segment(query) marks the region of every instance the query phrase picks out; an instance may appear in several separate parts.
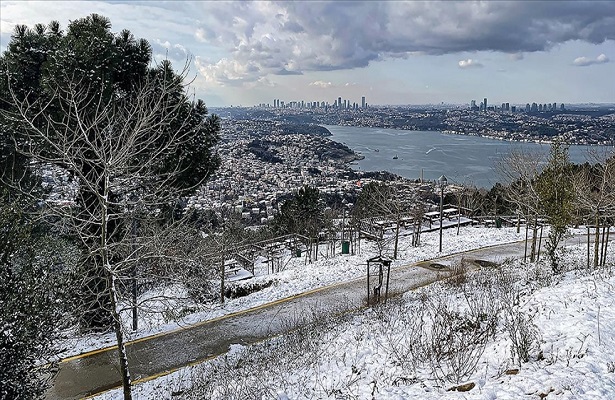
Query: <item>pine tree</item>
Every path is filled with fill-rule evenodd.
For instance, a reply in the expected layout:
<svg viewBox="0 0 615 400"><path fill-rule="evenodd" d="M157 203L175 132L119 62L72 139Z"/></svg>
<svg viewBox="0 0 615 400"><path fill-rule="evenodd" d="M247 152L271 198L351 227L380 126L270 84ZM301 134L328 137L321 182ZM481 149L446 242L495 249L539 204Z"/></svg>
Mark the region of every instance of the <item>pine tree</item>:
<svg viewBox="0 0 615 400"><path fill-rule="evenodd" d="M3 190L0 194L0 375L0 399L26 399L42 397L53 375L54 367L53 363L43 364L54 354L53 345L66 318L64 312L69 304L70 280L61 256L62 249L57 246L58 242L45 234L45 230L31 219L24 210L27 206L23 199L8 195L7 191Z"/></svg>
<svg viewBox="0 0 615 400"><path fill-rule="evenodd" d="M284 202L280 208L279 214L274 218L273 225L273 231L279 234L297 233L312 238L316 237L324 225L324 209L320 200L320 194L317 188L305 186L295 192L292 198Z"/></svg>
<svg viewBox="0 0 615 400"><path fill-rule="evenodd" d="M83 257L80 264L83 286L79 295L83 302L81 326L89 329L114 330L116 337L125 399L131 399L131 381L123 331L119 314L126 281L137 279L132 274L141 258L152 264L167 257L174 249L154 247L154 234L169 224L180 199L193 192L220 164L214 148L219 139L220 123L216 116L210 116L203 102L194 101L188 96L185 81L187 71L175 72L168 61L150 69L151 49L145 40L135 40L127 30L113 35L108 18L94 14L70 23L64 35L54 23L49 29L52 35L40 68L34 72L35 86L23 80L22 63L12 61L19 60L28 50L13 44L22 28L18 27L7 52L2 57L2 104L0 122L10 136L14 151L43 168L51 166L67 172L78 191L71 207L64 207L46 203L46 212L65 222L74 240L81 246ZM157 228L142 232L133 230L135 219ZM48 31L42 29L34 33L25 30L26 35L41 35Z"/></svg>
<svg viewBox="0 0 615 400"><path fill-rule="evenodd" d="M562 272L556 250L559 243L562 239L572 221L574 204L574 190L572 182L572 165L569 160L567 147L558 141L552 143L547 165L537 178L535 187L540 200L540 206L550 225L550 229L546 245L547 253L554 273Z"/></svg>
<svg viewBox="0 0 615 400"><path fill-rule="evenodd" d="M38 24L34 30L18 25L2 59L2 97L0 105L3 111L0 121L2 160L5 172L12 172L11 180L26 174L29 160L24 153L37 154L40 159L50 160L74 176L85 176L97 185L80 185L77 201L82 213L74 217L83 221L100 212L98 196L107 189L102 179L104 167L98 163L98 149L104 147L109 137L99 134L108 130L132 129L143 120L144 114L125 116L111 124L100 115L118 113L123 106L130 103L143 104L156 101L164 105L153 124L164 120L156 134L158 145L182 137L177 146L168 147L164 152L157 152L158 147L142 135L141 143L135 143L134 160L152 164L150 175L167 175L167 194L177 198L191 192L220 165L214 149L219 139L220 123L216 115L210 115L202 100L192 102L185 92L183 76L175 72L167 60L151 69L151 46L143 39L138 40L126 29L114 35L109 19L96 14L70 22L65 34L56 21L45 27ZM84 273L91 275L83 289L83 297L92 299L83 314L83 325L88 328L107 329L112 325L107 296L100 296L108 289L105 274L97 266L101 264L92 259ZM63 150L49 144L63 142L85 150L76 164L61 158ZM116 185L110 194L114 203L131 192L144 194L144 188L135 186L121 189ZM125 227L120 219L111 217L109 231L119 238L124 236ZM84 228L95 242L101 233L98 225L92 224ZM47 136L34 138L27 131L33 128L45 130ZM171 210L175 207L168 202L159 206L165 210ZM140 98L146 85L149 98ZM26 112L19 116L18 105ZM172 119L163 112L174 112ZM78 97L81 104L70 103ZM76 136L66 136L68 132L74 132Z"/></svg>

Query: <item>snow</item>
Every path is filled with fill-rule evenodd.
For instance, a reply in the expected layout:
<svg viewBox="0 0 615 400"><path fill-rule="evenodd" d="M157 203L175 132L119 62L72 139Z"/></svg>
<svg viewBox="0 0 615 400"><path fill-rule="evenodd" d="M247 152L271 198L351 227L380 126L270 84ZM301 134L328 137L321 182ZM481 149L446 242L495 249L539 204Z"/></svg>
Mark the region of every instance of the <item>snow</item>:
<svg viewBox="0 0 615 400"><path fill-rule="evenodd" d="M400 358L391 351L395 344L398 350L411 336L412 310L420 309L422 298L460 313L469 312L480 303L471 299L482 299L476 290L467 292L445 283L437 283L405 294L399 304L399 314L388 309L389 325L385 324L377 309L369 309L355 313L314 335L312 351L295 354L276 347L276 343L283 347L296 345L280 337L272 339L270 344L247 346L233 344L226 355L199 365L185 368L158 379L135 385L134 391L136 399L151 399L170 396L171 391L182 391L198 380L211 366L226 360L242 360L231 378L236 389L244 385L268 385L269 392L277 394L277 399L328 399L345 398L394 400L403 399L534 399L547 398L570 399L615 399L615 274L612 265L597 270L585 268L586 247L582 243L562 249L562 261L569 271L561 275L552 275L547 265L539 263L523 265L519 260L497 270L514 278L509 284L486 286L497 294L499 290L512 293L510 308L517 315L523 315L535 331L528 362L519 362L513 357L510 334L500 318L494 334L479 354L476 369L459 383L474 383L474 388L466 392L449 391L456 383L449 380L437 380L429 363L402 365L399 361L409 361L412 357ZM276 275L288 287L284 294L332 280L354 277L353 266L365 260L370 253L366 245L361 256L342 256L316 262L314 267L321 274L321 280L308 284L304 282L311 274L301 273L302 268L290 268ZM445 251L517 239L514 229L467 228L463 229L458 242L453 245L453 233L447 232ZM434 256L438 238L435 233L425 235L420 249L404 248L403 257L396 265ZM274 294L255 293L248 304L275 298ZM114 390L97 397L101 399L121 398L121 390ZM493 275L496 269L472 272L471 277L486 271ZM261 378L257 383L249 379L253 373ZM326 273L336 265L337 272ZM444 371L445 365L441 364L435 367ZM298 276L303 276L302 282L296 282ZM476 288L469 283L465 288ZM273 352L269 359L266 351ZM431 324L426 317L425 326ZM488 300L481 307L489 306Z"/></svg>
<svg viewBox="0 0 615 400"><path fill-rule="evenodd" d="M281 272L267 274L267 266L262 257L255 264L255 276L250 282L260 283L268 281L275 281L273 285L244 297L226 300L224 304L199 305L192 302L183 288L178 286L173 286L158 290L152 290L139 297L139 302L147 301L148 313L139 312L138 331L132 332L132 316L129 305L125 305L122 317L128 341L178 329L233 313L242 311L318 288L364 277L366 260L378 254L376 243L361 240L360 254L350 255L342 255L338 242L337 257L326 258L326 245L321 245L318 260L307 264L304 257L291 257L290 251L286 253L281 262ZM516 233L516 228L504 228L500 229L468 226L460 228L460 234L456 235L456 222L445 220L443 234L443 244L442 253L438 253L439 233L437 229L438 223L432 224L434 231L421 233L421 246L412 248L410 231L400 231L398 259L393 261L392 268L491 245L514 242L525 238L525 232ZM57 357L65 358L102 348L113 346L116 339L114 333L78 335L74 332L67 332L67 337L58 344L60 351Z"/></svg>

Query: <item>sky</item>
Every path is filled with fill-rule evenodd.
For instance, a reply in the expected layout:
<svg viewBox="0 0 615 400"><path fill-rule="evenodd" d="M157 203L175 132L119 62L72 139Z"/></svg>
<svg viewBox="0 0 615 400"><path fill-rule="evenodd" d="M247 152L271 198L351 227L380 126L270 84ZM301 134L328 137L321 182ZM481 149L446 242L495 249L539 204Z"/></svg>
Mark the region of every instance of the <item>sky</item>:
<svg viewBox="0 0 615 400"><path fill-rule="evenodd" d="M144 38L152 44L155 62L168 58L178 70L189 63L193 92L209 106L249 106L261 103L272 104L274 100L334 102L338 97L359 103L364 95L368 104L469 104L472 99L479 101L486 97L490 104L561 103L615 103L615 1L426 1L371 1L365 2L343 1L241 1L2 1L0 5L0 50L5 51L16 24L32 25L57 20L65 29L71 21L96 13L110 18L114 33L128 28L137 38Z"/></svg>

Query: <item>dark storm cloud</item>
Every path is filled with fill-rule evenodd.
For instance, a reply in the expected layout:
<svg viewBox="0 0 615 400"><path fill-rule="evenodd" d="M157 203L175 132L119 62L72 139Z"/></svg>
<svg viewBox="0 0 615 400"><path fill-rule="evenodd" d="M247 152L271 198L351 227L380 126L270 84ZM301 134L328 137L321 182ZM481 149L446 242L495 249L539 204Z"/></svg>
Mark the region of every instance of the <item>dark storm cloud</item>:
<svg viewBox="0 0 615 400"><path fill-rule="evenodd" d="M215 38L203 37L204 41L226 47L231 51L233 60L240 64L253 64L260 75L314 71L359 68L379 59L405 58L412 54L438 55L464 52L491 51L515 54L550 50L555 45L569 41L578 40L596 44L615 39L615 2L575 2L571 1L521 2L317 2L271 2L222 3L216 6L219 10L213 13L217 18L208 20L200 29L215 33ZM224 76L225 71L216 71L216 77ZM231 63L217 63L222 67ZM255 77L245 76L249 82ZM244 79L235 75L233 79Z"/></svg>
<svg viewBox="0 0 615 400"><path fill-rule="evenodd" d="M283 69L280 70L276 72L276 75L302 75L303 73L299 71L290 71L283 68Z"/></svg>

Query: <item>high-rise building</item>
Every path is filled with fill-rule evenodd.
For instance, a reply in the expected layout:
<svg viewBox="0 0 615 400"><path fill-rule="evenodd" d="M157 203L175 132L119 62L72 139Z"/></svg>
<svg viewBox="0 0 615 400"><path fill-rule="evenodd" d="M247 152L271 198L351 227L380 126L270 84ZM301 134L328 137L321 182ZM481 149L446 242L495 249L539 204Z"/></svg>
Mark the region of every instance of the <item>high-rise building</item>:
<svg viewBox="0 0 615 400"><path fill-rule="evenodd" d="M483 103L483 110L486 111L487 111L487 98L484 98Z"/></svg>
<svg viewBox="0 0 615 400"><path fill-rule="evenodd" d="M338 97L337 106L339 108L343 107L342 106L342 98L340 97Z"/></svg>
<svg viewBox="0 0 615 400"><path fill-rule="evenodd" d="M364 108L366 107L366 97L364 96L362 96L362 103L361 107Z"/></svg>

